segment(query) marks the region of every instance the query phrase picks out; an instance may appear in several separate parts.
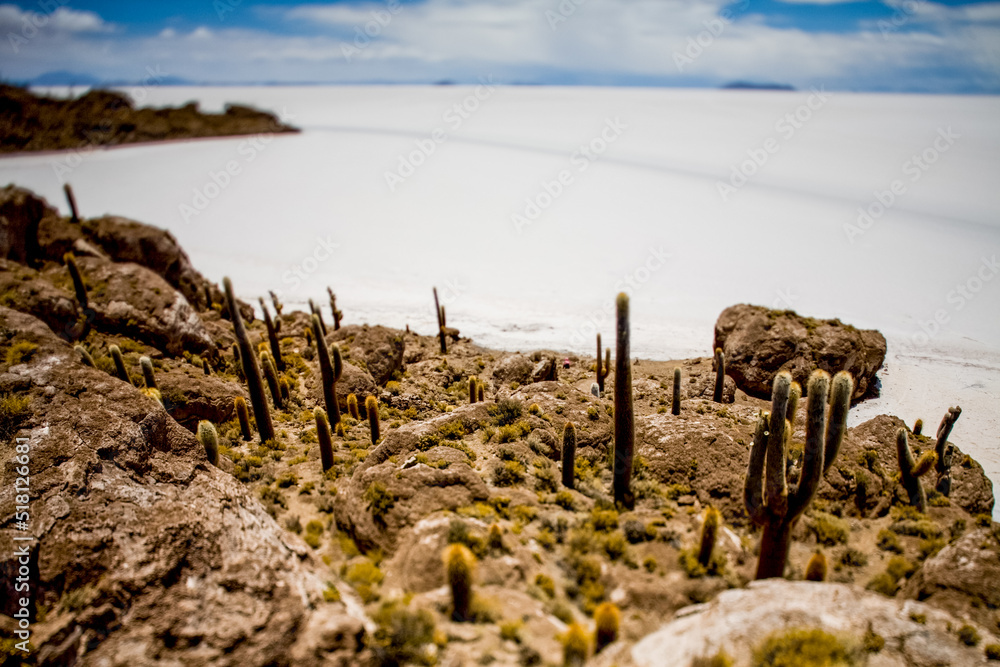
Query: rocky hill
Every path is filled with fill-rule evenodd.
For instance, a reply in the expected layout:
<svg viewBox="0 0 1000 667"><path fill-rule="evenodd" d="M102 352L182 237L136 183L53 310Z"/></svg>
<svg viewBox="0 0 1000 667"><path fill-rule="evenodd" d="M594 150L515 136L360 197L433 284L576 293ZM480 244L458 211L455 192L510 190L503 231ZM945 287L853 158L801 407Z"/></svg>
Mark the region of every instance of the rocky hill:
<svg viewBox="0 0 1000 667"><path fill-rule="evenodd" d="M351 315L323 305L325 330L309 316L264 300L275 336L247 304L237 304L252 350L273 363L273 393L264 385L272 439L261 413L241 423L238 404L254 404L254 391L233 351L238 339L223 291L199 274L169 233L115 216L71 222L30 192L11 186L0 191L0 585L4 664L255 665L593 665L974 665L1000 656L1000 551L990 483L978 463L947 443L949 487L939 492L932 460L925 459L923 511L915 507L898 462L898 433L920 459L936 442L888 415L851 428L800 520L793 522L785 578L754 582L761 539L743 497L761 411L774 409L759 389L785 369L804 381L815 367L856 372L854 401L872 393L885 347L880 335L841 324L741 306L721 316L715 338L729 363L717 396L714 358L630 363L635 444L627 502L613 501L615 371L596 389L595 359L541 350L523 355L482 348L446 326L440 336L350 323ZM810 467L808 395L793 416L782 465L793 483ZM19 650L19 577L30 582L30 653ZM571 489L563 481L566 424L576 432ZM341 371L331 405L323 381L324 351ZM330 452L323 452L327 422L314 410L325 407L333 424ZM27 471L28 491L16 490Z"/></svg>
<svg viewBox="0 0 1000 667"><path fill-rule="evenodd" d="M237 105L229 105L222 114L202 113L195 102L176 108L136 108L129 97L118 92L106 90L92 90L75 99L59 99L36 95L23 88L0 84L0 152L10 152L73 149L82 150L94 147L166 140L299 131L272 114Z"/></svg>

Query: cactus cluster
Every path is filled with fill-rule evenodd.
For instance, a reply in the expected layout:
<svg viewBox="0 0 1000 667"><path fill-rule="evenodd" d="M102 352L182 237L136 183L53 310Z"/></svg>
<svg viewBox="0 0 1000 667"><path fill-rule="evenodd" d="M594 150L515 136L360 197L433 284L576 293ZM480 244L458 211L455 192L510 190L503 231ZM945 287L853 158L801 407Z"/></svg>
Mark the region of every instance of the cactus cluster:
<svg viewBox="0 0 1000 667"><path fill-rule="evenodd" d="M616 373L614 387L614 462L613 493L615 502L631 510L634 506L634 496L631 490L631 479L634 455L634 424L630 349L629 297L623 292L618 295L616 302Z"/></svg>
<svg viewBox="0 0 1000 667"><path fill-rule="evenodd" d="M897 454L901 476L900 480L907 492L910 504L922 513L926 511L926 496L920 478L931 470L937 462L937 452L926 452L915 462L908 441L908 436L906 428L899 428L897 432Z"/></svg>
<svg viewBox="0 0 1000 667"><path fill-rule="evenodd" d="M597 332L596 337L597 346L596 367L596 371L597 383L599 392L598 396L603 395L605 380L608 376L610 372L610 348L605 348L605 356L603 364L601 355L602 349L602 343L601 334Z"/></svg>
<svg viewBox="0 0 1000 667"><path fill-rule="evenodd" d="M828 416L827 409L830 378L826 371L816 370L809 377L808 388L806 441L799 483L791 491L786 484L787 451L792 428L787 420L792 381L787 371L777 374L773 384L771 413L764 412L759 419L751 450L744 494L745 505L749 516L755 524L763 526L756 579L783 577L788 555L793 527L812 499L822 477L832 464L838 453L846 430L846 419L854 383L849 373L842 371L834 377Z"/></svg>
<svg viewBox="0 0 1000 667"><path fill-rule="evenodd" d="M242 368L243 375L247 384L257 428L261 443L274 439L274 428L263 387L263 383L255 354L241 316L230 279L226 276L223 281L226 301L238 346L239 358Z"/></svg>
<svg viewBox="0 0 1000 667"><path fill-rule="evenodd" d="M440 345L441 354L447 354L447 346L445 329L446 325L446 315L444 306L440 305L436 286L433 290L435 305L436 316L438 324L438 334Z"/></svg>
<svg viewBox="0 0 1000 667"><path fill-rule="evenodd" d="M955 423L963 411L959 405L948 409L936 433L936 443L935 450L938 457L936 467L938 477L936 486L936 490L944 496L950 496L951 484L951 454L947 445L948 439Z"/></svg>
<svg viewBox="0 0 1000 667"><path fill-rule="evenodd" d="M561 453L562 463L562 482L563 486L569 489L574 489L575 480L576 428L572 422L566 422L563 432L562 449Z"/></svg>

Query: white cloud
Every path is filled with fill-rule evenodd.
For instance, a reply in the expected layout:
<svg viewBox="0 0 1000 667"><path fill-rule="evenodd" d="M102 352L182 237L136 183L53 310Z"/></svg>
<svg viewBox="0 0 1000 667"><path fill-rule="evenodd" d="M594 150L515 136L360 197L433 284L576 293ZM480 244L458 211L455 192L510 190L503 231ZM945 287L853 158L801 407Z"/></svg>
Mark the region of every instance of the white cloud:
<svg viewBox="0 0 1000 667"><path fill-rule="evenodd" d="M37 12L21 10L17 5L3 4L0 8L0 33L12 33L23 36L32 35L43 32L79 33L94 32L107 32L113 30L113 25L106 23L97 13L61 7L50 13Z"/></svg>

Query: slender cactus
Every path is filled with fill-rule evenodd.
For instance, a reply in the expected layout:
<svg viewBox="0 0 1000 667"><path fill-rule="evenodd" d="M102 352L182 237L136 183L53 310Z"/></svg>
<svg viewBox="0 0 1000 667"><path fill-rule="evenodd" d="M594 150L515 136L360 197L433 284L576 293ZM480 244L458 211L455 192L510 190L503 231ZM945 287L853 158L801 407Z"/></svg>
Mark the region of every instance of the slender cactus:
<svg viewBox="0 0 1000 667"><path fill-rule="evenodd" d="M925 452L918 461L914 461L913 455L908 443L908 436L905 428L899 428L897 432L897 452L902 484L907 492L910 504L920 512L926 512L926 496L920 478L934 468L937 461L937 452Z"/></svg>
<svg viewBox="0 0 1000 667"><path fill-rule="evenodd" d="M604 602L597 606L594 612L595 632L595 654L599 652L612 643L617 640L621 621L621 615L619 609L614 603L608 602Z"/></svg>
<svg viewBox="0 0 1000 667"><path fill-rule="evenodd" d="M326 345L322 329L322 322L318 314L314 313L312 317L312 330L317 342L317 353L321 374L321 380L327 414L332 416L331 422L335 425L340 419L335 390L334 366L331 361L330 352Z"/></svg>
<svg viewBox="0 0 1000 667"><path fill-rule="evenodd" d="M284 371L286 366L282 356L279 339L278 340L277 330L268 310L263 298L259 298L259 302L267 330L271 355L278 371Z"/></svg>
<svg viewBox="0 0 1000 667"><path fill-rule="evenodd" d="M469 383L468 387L469 391L469 403L474 405L477 401L478 392L477 387L477 378L473 376L469 378Z"/></svg>
<svg viewBox="0 0 1000 667"><path fill-rule="evenodd" d="M475 565L475 557L465 545L456 543L448 546L443 553L443 559L446 571L446 576L452 597L452 620L458 622L464 622L472 620L471 608L472 598L472 582Z"/></svg>
<svg viewBox="0 0 1000 667"><path fill-rule="evenodd" d="M317 341L324 340L327 334L327 329L320 310L315 304L311 298L308 303L310 308L311 314L319 318L320 326L321 336L317 337Z"/></svg>
<svg viewBox="0 0 1000 667"><path fill-rule="evenodd" d="M214 300L212 291L210 285L206 284L205 283L204 290L206 302L206 310L212 310L214 304Z"/></svg>
<svg viewBox="0 0 1000 667"><path fill-rule="evenodd" d="M936 467L938 477L936 487L937 491L946 497L950 496L951 484L951 454L947 445L948 439L956 421L962 413L961 407L957 406L948 409L936 433L936 444L935 448L938 458Z"/></svg>
<svg viewBox="0 0 1000 667"><path fill-rule="evenodd" d="M675 366L673 378L672 404L671 413L674 415L680 415L681 407L681 368Z"/></svg>
<svg viewBox="0 0 1000 667"><path fill-rule="evenodd" d="M794 432L795 420L798 404L802 394L802 389L799 383L793 381L790 388L788 405L786 411L786 417Z"/></svg>
<svg viewBox="0 0 1000 667"><path fill-rule="evenodd" d="M485 398L485 384L480 380L477 384L477 402L484 402Z"/></svg>
<svg viewBox="0 0 1000 667"><path fill-rule="evenodd" d="M269 295L271 299L276 314L280 321L281 313L282 315L283 305L274 291L269 290Z"/></svg>
<svg viewBox="0 0 1000 667"><path fill-rule="evenodd" d="M725 373L725 356L722 348L715 348L716 377L713 398L713 402L720 403L723 401L723 397Z"/></svg>
<svg viewBox="0 0 1000 667"><path fill-rule="evenodd" d="M82 362L86 365L91 367L96 368L94 361L92 357L85 347L81 345L76 345L74 348L80 356Z"/></svg>
<svg viewBox="0 0 1000 667"><path fill-rule="evenodd" d="M72 187L69 183L65 183L63 188L71 214L71 223L76 224L80 222L76 200Z"/></svg>
<svg viewBox="0 0 1000 667"><path fill-rule="evenodd" d="M343 315L342 311L338 310L336 303L336 297L331 288L327 287L334 325L334 331L339 330L340 326L340 322Z"/></svg>
<svg viewBox="0 0 1000 667"><path fill-rule="evenodd" d="M352 393L347 396L347 404L348 412L351 417L357 421L360 421L360 417L357 398L355 394Z"/></svg>
<svg viewBox="0 0 1000 667"><path fill-rule="evenodd" d="M575 480L576 428L572 422L566 422L563 433L562 450L562 480L563 486L569 489L574 489Z"/></svg>
<svg viewBox="0 0 1000 667"><path fill-rule="evenodd" d="M922 434L923 423L922 419L918 418L915 423L912 431L914 436L918 436Z"/></svg>
<svg viewBox="0 0 1000 667"><path fill-rule="evenodd" d="M243 441L248 441L252 439L252 433L249 414L246 402L242 397L237 396L234 400L235 409L240 427Z"/></svg>
<svg viewBox="0 0 1000 667"><path fill-rule="evenodd" d="M113 344L109 346L109 352L113 360L116 370L117 377L121 380L128 383L132 383L131 378L125 365L124 359L120 349L117 345Z"/></svg>
<svg viewBox="0 0 1000 667"><path fill-rule="evenodd" d="M773 386L771 412L762 414L758 422L751 451L744 493L745 506L753 523L763 526L756 578L760 579L783 576L788 555L793 527L812 499L822 477L832 464L840 448L846 427L846 418L854 383L848 373L841 371L833 380L833 393L828 419L826 412L830 381L829 374L818 369L809 377L808 390L806 440L799 483L790 491L786 483L786 454L791 428L786 418L792 381L787 370L776 375Z"/></svg>
<svg viewBox="0 0 1000 667"><path fill-rule="evenodd" d="M223 281L226 301L238 346L239 353L243 374L246 380L259 436L261 443L274 439L274 429L263 386L263 382L255 353L245 328L233 290L231 282L227 276Z"/></svg>
<svg viewBox="0 0 1000 667"><path fill-rule="evenodd" d="M587 631L578 623L574 622L569 625L566 634L562 637L563 649L563 667L583 667L588 657L590 648L590 641Z"/></svg>
<svg viewBox="0 0 1000 667"><path fill-rule="evenodd" d="M82 310L86 310L89 306L89 301L86 287L74 256L72 253L65 253L63 258L65 262L73 283L76 297L79 305Z"/></svg>
<svg viewBox="0 0 1000 667"><path fill-rule="evenodd" d="M158 389L151 359L148 357L144 356L140 358L140 365L143 375L145 387L149 389Z"/></svg>
<svg viewBox="0 0 1000 667"><path fill-rule="evenodd" d="M266 352L260 352L260 361L264 376L270 392L275 409L281 410L284 406L281 394L277 372L270 354Z"/></svg>
<svg viewBox="0 0 1000 667"><path fill-rule="evenodd" d="M601 357L602 347L601 334L597 332L596 337L597 346L596 367L596 373L599 392L603 395L605 380L610 372L610 348L606 348L606 354L603 366Z"/></svg>
<svg viewBox="0 0 1000 667"><path fill-rule="evenodd" d="M711 561L711 557L714 550L721 521L721 515L714 507L710 507L705 511L698 555L698 561L703 567L707 568Z"/></svg>
<svg viewBox="0 0 1000 667"><path fill-rule="evenodd" d="M332 438L329 422L325 411L322 408L316 407L314 413L321 457L322 468L324 473L334 465Z"/></svg>
<svg viewBox="0 0 1000 667"><path fill-rule="evenodd" d="M614 473L613 486L615 502L629 509L634 508L634 497L630 487L634 454L634 425L630 349L629 297L623 292L618 295L616 302L617 328L616 353L615 357L616 369L614 388Z"/></svg>
<svg viewBox="0 0 1000 667"><path fill-rule="evenodd" d="M435 308L438 325L438 334L441 353L446 355L447 351L447 347L445 329L445 313L444 309L440 304L436 287L434 287L433 292L435 304Z"/></svg>
<svg viewBox="0 0 1000 667"><path fill-rule="evenodd" d="M215 427L210 421L200 421L197 428L197 437L199 441L205 449L208 460L213 465L218 467L219 461L218 435Z"/></svg>
<svg viewBox="0 0 1000 667"><path fill-rule="evenodd" d="M370 427L372 444L376 445L380 437L380 427L378 407L378 401L374 396L370 395L366 398L365 407Z"/></svg>

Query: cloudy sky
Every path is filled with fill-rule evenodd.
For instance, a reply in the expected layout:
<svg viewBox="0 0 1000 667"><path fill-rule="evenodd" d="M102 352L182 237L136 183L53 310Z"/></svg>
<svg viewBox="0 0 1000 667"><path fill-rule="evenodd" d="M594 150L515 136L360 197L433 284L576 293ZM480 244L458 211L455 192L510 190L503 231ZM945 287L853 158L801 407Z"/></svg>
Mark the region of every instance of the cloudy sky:
<svg viewBox="0 0 1000 667"><path fill-rule="evenodd" d="M267 0L183 0L136 2L113 0L38 0L0 4L0 78L27 82L45 74L54 83L68 76L86 80L134 82L153 75L164 82L233 83L473 82L481 78L510 83L616 85L717 86L739 81L846 90L953 93L1000 93L1000 2L906 0L860 1L822 0L503 0L394 0L326 2Z"/></svg>

